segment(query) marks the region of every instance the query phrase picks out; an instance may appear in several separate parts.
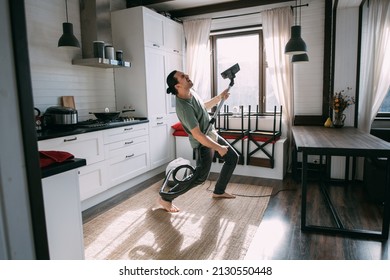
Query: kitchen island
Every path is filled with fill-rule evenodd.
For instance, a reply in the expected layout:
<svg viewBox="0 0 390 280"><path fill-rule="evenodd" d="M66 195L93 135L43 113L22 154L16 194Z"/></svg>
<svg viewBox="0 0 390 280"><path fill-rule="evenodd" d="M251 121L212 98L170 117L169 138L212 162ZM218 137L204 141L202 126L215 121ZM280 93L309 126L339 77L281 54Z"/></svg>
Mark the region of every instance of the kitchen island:
<svg viewBox="0 0 390 280"><path fill-rule="evenodd" d="M77 168L87 165L85 159L75 158L59 163L55 163L46 167L41 169L42 175L42 185L46 226L49 249L49 255L51 260L79 260L84 259L84 252L83 233L81 211L79 187L78 174Z"/></svg>

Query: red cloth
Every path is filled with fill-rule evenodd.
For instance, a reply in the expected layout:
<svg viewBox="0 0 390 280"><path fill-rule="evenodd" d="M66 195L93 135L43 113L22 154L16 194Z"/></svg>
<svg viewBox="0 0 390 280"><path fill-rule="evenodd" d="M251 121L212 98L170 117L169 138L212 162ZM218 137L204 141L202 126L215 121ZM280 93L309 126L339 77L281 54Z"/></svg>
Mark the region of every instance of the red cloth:
<svg viewBox="0 0 390 280"><path fill-rule="evenodd" d="M176 131L184 131L184 129L181 123L182 122L178 122L171 126L171 128L172 128Z"/></svg>
<svg viewBox="0 0 390 280"><path fill-rule="evenodd" d="M180 136L187 137L188 135L185 131L181 123L182 122L178 122L173 125L170 127L174 129L173 136Z"/></svg>
<svg viewBox="0 0 390 280"><path fill-rule="evenodd" d="M176 136L187 137L188 135L184 130L182 131L176 130L178 131L174 131L173 136Z"/></svg>
<svg viewBox="0 0 390 280"><path fill-rule="evenodd" d="M73 159L74 157L74 155L70 153L62 151L39 151L40 159L40 167L42 168L50 165L54 163L60 163L65 161L69 159Z"/></svg>

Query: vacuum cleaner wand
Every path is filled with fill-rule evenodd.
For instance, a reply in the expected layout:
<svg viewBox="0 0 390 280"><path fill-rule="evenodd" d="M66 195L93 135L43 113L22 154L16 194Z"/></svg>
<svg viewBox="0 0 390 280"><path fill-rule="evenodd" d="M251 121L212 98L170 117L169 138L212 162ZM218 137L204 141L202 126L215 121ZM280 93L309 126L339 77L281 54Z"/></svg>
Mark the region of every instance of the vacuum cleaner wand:
<svg viewBox="0 0 390 280"><path fill-rule="evenodd" d="M235 74L240 71L240 68L238 63L237 63L226 70L221 73L222 78L225 79L227 78L231 80L230 81L229 86L227 90L229 91L230 89L234 84L234 78L236 77ZM214 124L218 114L223 105L225 100L223 98L219 103L217 108L212 118L209 123L205 133L207 135L210 130L212 125Z"/></svg>

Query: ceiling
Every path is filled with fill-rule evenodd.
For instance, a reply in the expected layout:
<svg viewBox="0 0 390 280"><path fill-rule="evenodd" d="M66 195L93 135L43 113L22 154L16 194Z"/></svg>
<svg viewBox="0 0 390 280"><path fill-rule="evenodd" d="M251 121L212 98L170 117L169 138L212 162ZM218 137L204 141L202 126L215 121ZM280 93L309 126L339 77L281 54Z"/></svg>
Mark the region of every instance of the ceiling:
<svg viewBox="0 0 390 280"><path fill-rule="evenodd" d="M272 5L287 2L292 2L293 5L295 0L126 0L126 4L127 8L138 6L142 5L160 12L169 13L172 17L177 18L189 17L197 15L208 14L223 12L227 12L231 10L255 7L256 6ZM338 0L336 2L339 8L358 7L362 2L362 0ZM314 0L303 0L302 3L306 3Z"/></svg>
<svg viewBox="0 0 390 280"><path fill-rule="evenodd" d="M165 12L169 13L173 17L179 18L184 17L204 14L209 13L213 13L232 10L236 9L247 8L258 6L281 3L284 2L291 2L291 0L127 0L126 4L128 8L137 6L142 5L155 10L158 12Z"/></svg>

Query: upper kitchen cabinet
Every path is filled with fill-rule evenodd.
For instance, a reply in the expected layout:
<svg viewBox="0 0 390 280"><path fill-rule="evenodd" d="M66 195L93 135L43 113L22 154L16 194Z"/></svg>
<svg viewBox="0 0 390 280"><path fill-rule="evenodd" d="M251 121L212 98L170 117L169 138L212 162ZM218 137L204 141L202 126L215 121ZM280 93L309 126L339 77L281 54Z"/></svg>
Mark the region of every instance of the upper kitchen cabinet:
<svg viewBox="0 0 390 280"><path fill-rule="evenodd" d="M167 18L148 9L144 8L143 11L144 15L143 19L144 23L145 45L150 47L157 48L178 54L182 54L183 50L183 42L184 34L183 28L181 24Z"/></svg>
<svg viewBox="0 0 390 280"><path fill-rule="evenodd" d="M134 108L139 116L151 118L162 117L167 114L174 112L170 98L166 93L166 77L172 69L172 64L178 69L182 69L183 61L183 50L184 34L182 25L147 8L141 6L117 11L111 13L111 20L113 44L122 49L124 55L124 59L132 61L132 67L127 71L120 71L114 70L115 74L116 101L118 109Z"/></svg>

